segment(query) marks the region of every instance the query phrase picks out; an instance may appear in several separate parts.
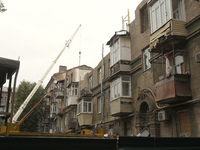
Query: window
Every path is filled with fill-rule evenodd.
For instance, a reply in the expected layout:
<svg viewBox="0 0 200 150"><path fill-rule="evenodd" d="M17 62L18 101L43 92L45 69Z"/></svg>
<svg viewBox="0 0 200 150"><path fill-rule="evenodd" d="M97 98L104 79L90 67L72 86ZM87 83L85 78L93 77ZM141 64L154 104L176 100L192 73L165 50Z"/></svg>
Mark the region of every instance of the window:
<svg viewBox="0 0 200 150"><path fill-rule="evenodd" d="M108 61L108 67L109 77L111 75L111 71L110 64L110 58Z"/></svg>
<svg viewBox="0 0 200 150"><path fill-rule="evenodd" d="M148 9L146 4L140 11L141 26L141 33L145 32L148 28L149 27L148 18Z"/></svg>
<svg viewBox="0 0 200 150"><path fill-rule="evenodd" d="M97 113L101 113L101 97L98 97L97 100Z"/></svg>
<svg viewBox="0 0 200 150"><path fill-rule="evenodd" d="M68 98L72 96L78 96L78 85L76 84L72 84L68 89L67 87L68 97Z"/></svg>
<svg viewBox="0 0 200 150"><path fill-rule="evenodd" d="M184 13L184 9L182 8L184 8L184 4L183 0L172 0L172 5L173 19L181 20L185 20L184 17L185 17Z"/></svg>
<svg viewBox="0 0 200 150"><path fill-rule="evenodd" d="M77 113L76 109L73 109L71 114L71 118L77 118Z"/></svg>
<svg viewBox="0 0 200 150"><path fill-rule="evenodd" d="M89 92L91 92L92 86L92 76L90 76L89 79L88 83L89 81Z"/></svg>
<svg viewBox="0 0 200 150"><path fill-rule="evenodd" d="M52 104L52 113L56 113L57 109L57 106L54 102L54 104Z"/></svg>
<svg viewBox="0 0 200 150"><path fill-rule="evenodd" d="M110 86L110 101L111 101L117 98L122 97L131 97L131 77L129 76L123 76L113 81Z"/></svg>
<svg viewBox="0 0 200 150"><path fill-rule="evenodd" d="M185 110L187 111L178 112L177 115L177 120L178 136L181 137L190 137L191 133L191 127L190 123L191 124L190 120L190 116L189 111Z"/></svg>
<svg viewBox="0 0 200 150"><path fill-rule="evenodd" d="M110 61L111 65L110 63L111 66L118 62L120 59L120 43L118 38L115 43L111 46L110 51L111 51L110 56Z"/></svg>
<svg viewBox="0 0 200 150"><path fill-rule="evenodd" d="M131 85L130 82L130 77L128 76L122 76L122 96L130 96L130 90L128 89L132 88L129 86Z"/></svg>
<svg viewBox="0 0 200 150"><path fill-rule="evenodd" d="M175 57L175 61L176 71L177 74L184 74L185 73L185 69L183 56L179 55Z"/></svg>
<svg viewBox="0 0 200 150"><path fill-rule="evenodd" d="M78 104L78 111L77 109L78 114L83 113L92 113L92 100L90 99L82 99Z"/></svg>
<svg viewBox="0 0 200 150"><path fill-rule="evenodd" d="M98 71L98 82L100 85L101 81L101 68L99 68Z"/></svg>
<svg viewBox="0 0 200 150"><path fill-rule="evenodd" d="M151 6L150 10L151 22L151 30L152 34L154 32L162 26L171 19L185 20L185 13L184 4L184 0L158 0L152 5Z"/></svg>
<svg viewBox="0 0 200 150"><path fill-rule="evenodd" d="M143 52L143 61L144 67L144 71L148 70L151 66L149 59L150 61L150 55L149 48L147 49Z"/></svg>

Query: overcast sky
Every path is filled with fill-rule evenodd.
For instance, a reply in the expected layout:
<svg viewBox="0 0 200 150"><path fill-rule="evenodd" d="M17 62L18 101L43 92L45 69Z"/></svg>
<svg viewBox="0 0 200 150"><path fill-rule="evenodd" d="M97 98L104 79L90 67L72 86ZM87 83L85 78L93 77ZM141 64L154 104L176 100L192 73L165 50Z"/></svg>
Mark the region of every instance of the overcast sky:
<svg viewBox="0 0 200 150"><path fill-rule="evenodd" d="M127 10L129 9L131 23L135 17L135 9L142 0L62 0L3 0L5 7L7 11L3 13L0 13L0 47L1 57L17 60L20 59L20 67L17 85L24 80L32 82L38 82L52 62L57 56L64 46L66 42L76 30L80 24L82 25L72 42L69 49L66 49L65 51L57 62L44 81L42 85L45 87L53 74L59 71L59 65L67 66L68 69L75 67L79 65L79 51L81 51L81 65L87 65L94 68L101 61L102 44L104 44L105 55L109 52L109 48L106 44L116 31L122 30L122 16L127 16Z"/></svg>

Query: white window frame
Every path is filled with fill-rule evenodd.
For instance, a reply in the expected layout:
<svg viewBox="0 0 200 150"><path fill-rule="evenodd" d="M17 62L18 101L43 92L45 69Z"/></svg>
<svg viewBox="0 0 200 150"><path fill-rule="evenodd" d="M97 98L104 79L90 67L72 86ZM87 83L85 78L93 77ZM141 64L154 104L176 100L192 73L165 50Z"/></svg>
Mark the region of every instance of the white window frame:
<svg viewBox="0 0 200 150"><path fill-rule="evenodd" d="M97 100L97 112L98 114L101 113L101 97L98 97Z"/></svg>
<svg viewBox="0 0 200 150"><path fill-rule="evenodd" d="M120 97L126 97L131 98L131 76L127 75L123 75L125 76L122 76L118 78L112 82L111 81L110 88L110 101L112 101ZM123 95L123 83L127 83L129 84L128 87L129 88L128 91L128 95ZM123 77L129 78L129 80L123 80Z"/></svg>
<svg viewBox="0 0 200 150"><path fill-rule="evenodd" d="M110 66L112 66L120 60L120 39L117 39L110 48L111 53L110 54Z"/></svg>
<svg viewBox="0 0 200 150"><path fill-rule="evenodd" d="M148 48L144 50L143 55L143 65L144 71L145 71L151 68L151 65L150 61L149 61L151 57L150 54L149 48Z"/></svg>
<svg viewBox="0 0 200 150"><path fill-rule="evenodd" d="M57 105L58 104L54 103L52 105L52 113L56 113L57 109Z"/></svg>
<svg viewBox="0 0 200 150"><path fill-rule="evenodd" d="M78 96L78 85L76 84L71 84L69 88L67 88L68 98L70 97L77 96Z"/></svg>
<svg viewBox="0 0 200 150"><path fill-rule="evenodd" d="M77 116L78 115L82 113L93 113L93 104L92 106L93 102L92 104L92 99L90 100L86 100L82 99L82 100L78 102L77 112ZM86 103L86 111L84 110L84 106Z"/></svg>
<svg viewBox="0 0 200 150"><path fill-rule="evenodd" d="M158 0L152 4L150 8L151 27L151 33L155 32L156 31L162 26L166 23L171 19L173 19L173 15L174 14L173 9L172 2L173 0ZM183 20L184 21L186 20L185 13L185 7L184 0L180 0L180 6L179 8L180 16L179 20ZM174 18L174 19L178 19L176 18ZM178 0L175 0L176 1Z"/></svg>

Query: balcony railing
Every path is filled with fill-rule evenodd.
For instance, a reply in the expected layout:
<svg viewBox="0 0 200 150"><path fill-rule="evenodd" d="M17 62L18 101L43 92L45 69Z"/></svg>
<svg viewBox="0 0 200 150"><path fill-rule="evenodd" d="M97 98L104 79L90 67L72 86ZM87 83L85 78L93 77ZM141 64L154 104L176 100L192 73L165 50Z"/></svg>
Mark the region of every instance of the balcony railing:
<svg viewBox="0 0 200 150"><path fill-rule="evenodd" d="M67 101L68 106L72 106L77 105L77 102L78 96L72 96L68 98Z"/></svg>
<svg viewBox="0 0 200 150"><path fill-rule="evenodd" d="M125 116L131 113L132 113L133 109L132 111L132 99L130 98L125 98L119 97L121 98L118 98L110 102L110 106L111 114L112 116L117 117Z"/></svg>
<svg viewBox="0 0 200 150"><path fill-rule="evenodd" d="M55 94L56 98L59 99L65 98L64 97L64 91L56 91Z"/></svg>
<svg viewBox="0 0 200 150"><path fill-rule="evenodd" d="M79 114L78 117L78 122L80 126L88 125L92 125L92 121L93 115L92 113L81 113L83 114Z"/></svg>
<svg viewBox="0 0 200 150"><path fill-rule="evenodd" d="M187 35L187 31L185 27L186 22L184 21L172 19L169 21L159 29L157 31L150 35L150 48L151 50L156 48L157 46L158 45L167 39L171 36L173 36L186 37Z"/></svg>
<svg viewBox="0 0 200 150"><path fill-rule="evenodd" d="M184 74L176 74L169 77L170 78L165 78L156 83L156 100L157 102L167 104L172 103L176 103L185 101L191 98L190 84L189 80L190 75Z"/></svg>
<svg viewBox="0 0 200 150"><path fill-rule="evenodd" d="M111 76L121 71L122 72L129 72L131 69L130 65L130 61L124 61L122 60L120 61L114 65L110 68L110 76Z"/></svg>

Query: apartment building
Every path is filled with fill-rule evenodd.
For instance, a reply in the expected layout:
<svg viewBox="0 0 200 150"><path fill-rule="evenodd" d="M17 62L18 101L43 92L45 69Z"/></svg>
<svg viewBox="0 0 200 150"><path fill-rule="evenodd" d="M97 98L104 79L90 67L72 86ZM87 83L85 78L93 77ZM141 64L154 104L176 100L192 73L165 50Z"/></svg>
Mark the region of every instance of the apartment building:
<svg viewBox="0 0 200 150"><path fill-rule="evenodd" d="M136 133L138 133L144 129L149 131L150 136L159 136L163 137L168 136L172 137L189 136L199 136L198 130L199 126L198 122L199 112L198 108L199 104L199 83L197 78L200 66L195 60L195 56L200 50L199 44L200 14L200 5L199 1L191 0L143 0L137 8L135 12L136 16L135 20L130 24L131 44L132 48L131 53L132 58L131 67L132 80L133 88L132 88L135 113L135 123Z"/></svg>
<svg viewBox="0 0 200 150"><path fill-rule="evenodd" d="M94 69L88 68L90 70L83 73L80 81L75 74L76 68L66 71L66 76L62 83L66 88L64 96L60 100L56 100L55 109L63 108L52 119L56 122L54 129L59 127L61 133L80 133L81 129L93 129L96 127L103 127L105 133L112 136L121 135L137 135L157 137L185 137L189 136L196 137L200 136L200 126L199 122L200 112L200 82L199 78L200 70L200 8L200 2L197 0L143 0L138 6L135 12L135 18L129 25L128 30L116 31L114 35L108 40L107 44L110 48L110 53L105 56ZM54 83L54 79L52 79L51 83Z"/></svg>
<svg viewBox="0 0 200 150"><path fill-rule="evenodd" d="M83 80L85 75L86 74L92 70L92 68L85 65L80 66L76 67L67 70L67 66L60 66L59 68L59 72L54 74L51 78L47 85L45 89L49 93L46 99L45 114L44 118L41 122L41 132L58 133L66 133L75 132L75 128L77 123L77 118L76 114L77 110L76 105L77 107L77 100L79 92L79 82Z"/></svg>

